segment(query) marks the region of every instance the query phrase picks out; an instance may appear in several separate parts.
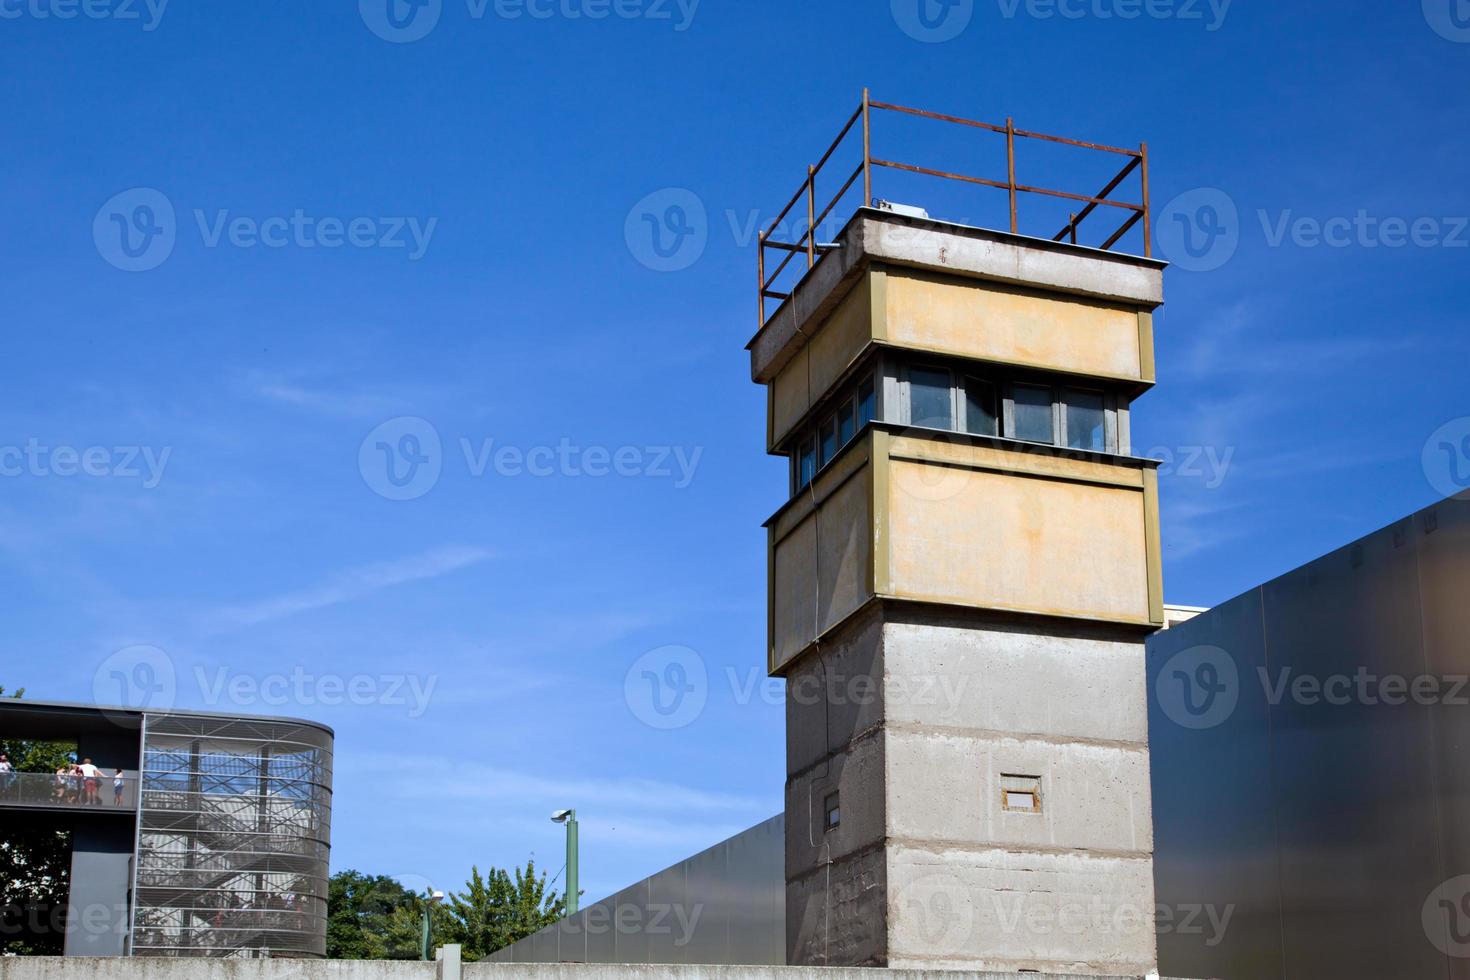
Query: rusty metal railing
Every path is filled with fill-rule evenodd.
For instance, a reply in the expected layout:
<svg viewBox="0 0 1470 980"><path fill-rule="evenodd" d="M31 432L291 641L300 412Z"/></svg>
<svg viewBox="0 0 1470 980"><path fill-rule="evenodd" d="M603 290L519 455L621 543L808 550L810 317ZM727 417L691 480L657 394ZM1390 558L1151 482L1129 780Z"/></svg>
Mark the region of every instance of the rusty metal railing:
<svg viewBox="0 0 1470 980"><path fill-rule="evenodd" d="M865 206L873 201L874 168L884 168L1004 190L1009 194L1010 232L1019 234L1019 195L1032 194L1084 203L1085 207L1069 216L1068 222L1051 240L1077 242L1078 228L1101 206L1129 211L1130 215L1099 247L1109 251L1142 221L1145 256L1152 256L1148 145L1144 142L1136 149L1122 148L1018 129L1009 117L1003 126L874 100L865 88L861 103L816 164L808 166L806 180L768 227L760 230L758 256L760 326L766 324L766 299L786 300L792 294L773 288L792 261L799 255L805 256L807 269L814 267L819 257L833 247L816 242L816 231L861 178ZM872 118L875 111L893 112L977 129L1006 136L1008 177L1003 181L940 170L873 156ZM1126 165L1094 196L1024 184L1017 181L1016 146L1020 139L1031 139L1128 157ZM839 148L860 127L862 147L862 160L819 214L817 208L816 181ZM771 237L804 198L806 206L806 232L795 242L780 241ZM1134 203L1109 197L1135 172L1139 173L1142 203ZM767 249L786 253L768 276Z"/></svg>

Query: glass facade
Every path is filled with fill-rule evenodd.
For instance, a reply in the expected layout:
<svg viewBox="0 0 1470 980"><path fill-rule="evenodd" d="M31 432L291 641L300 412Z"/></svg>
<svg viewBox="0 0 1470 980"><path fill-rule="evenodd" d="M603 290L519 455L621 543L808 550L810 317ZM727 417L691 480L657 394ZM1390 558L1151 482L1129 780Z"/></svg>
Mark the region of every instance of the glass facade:
<svg viewBox="0 0 1470 980"><path fill-rule="evenodd" d="M331 797L332 737L326 730L300 722L149 714L144 728L132 949L136 956L238 957L324 957Z"/></svg>

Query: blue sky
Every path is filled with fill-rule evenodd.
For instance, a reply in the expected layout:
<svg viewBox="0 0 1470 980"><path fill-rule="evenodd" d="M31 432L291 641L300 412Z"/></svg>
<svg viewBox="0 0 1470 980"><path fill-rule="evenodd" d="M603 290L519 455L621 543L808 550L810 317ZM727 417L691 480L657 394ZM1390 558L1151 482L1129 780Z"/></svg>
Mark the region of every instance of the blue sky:
<svg viewBox="0 0 1470 980"><path fill-rule="evenodd" d="M338 729L334 865L458 884L471 864L562 863L551 809L575 805L583 817L583 887L596 898L779 811L784 770L780 690L762 681L766 543L760 522L783 501L786 467L763 453L763 399L742 348L754 329L752 217L770 220L869 84L878 98L1116 144L1150 143L1169 302L1157 321L1160 386L1135 407L1136 448L1162 451L1167 594L1174 603L1212 605L1455 490L1470 463L1466 366L1470 17L1464 1L1275 3L975 0L918 14L913 1L444 1L388 19L386 4L0 0L6 98L0 104L5 393L0 437L0 586L7 598L0 682L49 699L89 700L117 689L114 670L183 706L314 717ZM638 697L644 669L673 665L698 692L682 716L667 718ZM693 250L660 259L640 215L685 203ZM428 462L388 480L378 444Z"/></svg>

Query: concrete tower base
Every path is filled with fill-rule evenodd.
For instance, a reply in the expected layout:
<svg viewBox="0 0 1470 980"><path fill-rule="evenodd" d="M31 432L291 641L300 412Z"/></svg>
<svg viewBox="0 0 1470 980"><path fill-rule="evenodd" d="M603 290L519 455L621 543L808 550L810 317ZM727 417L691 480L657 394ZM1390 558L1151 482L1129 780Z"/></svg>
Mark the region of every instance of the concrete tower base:
<svg viewBox="0 0 1470 980"><path fill-rule="evenodd" d="M797 660L788 672L787 844L788 962L806 965L915 967L1105 975L1143 975L1156 970L1151 816L1143 631L1088 622L1008 618L991 613L878 599Z"/></svg>

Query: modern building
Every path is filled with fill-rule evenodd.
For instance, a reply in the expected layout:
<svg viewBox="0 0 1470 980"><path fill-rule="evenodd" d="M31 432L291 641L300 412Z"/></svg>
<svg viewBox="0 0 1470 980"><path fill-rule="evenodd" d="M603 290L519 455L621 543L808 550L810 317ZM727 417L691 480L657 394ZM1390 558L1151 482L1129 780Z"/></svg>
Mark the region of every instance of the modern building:
<svg viewBox="0 0 1470 980"><path fill-rule="evenodd" d="M23 700L0 700L0 738L65 742L75 746L77 760L88 759L104 773L95 793L80 779L19 772L0 782L0 827L56 826L70 830L71 858L64 947L68 956L325 957L333 731L314 722L185 712L161 712Z"/></svg>

